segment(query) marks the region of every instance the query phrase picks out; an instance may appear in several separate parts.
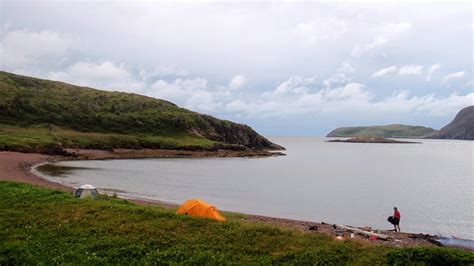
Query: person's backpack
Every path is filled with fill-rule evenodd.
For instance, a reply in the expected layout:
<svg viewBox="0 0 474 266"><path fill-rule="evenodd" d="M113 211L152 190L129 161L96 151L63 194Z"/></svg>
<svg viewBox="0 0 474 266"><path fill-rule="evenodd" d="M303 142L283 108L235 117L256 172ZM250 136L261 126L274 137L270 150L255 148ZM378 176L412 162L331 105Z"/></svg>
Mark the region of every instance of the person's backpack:
<svg viewBox="0 0 474 266"><path fill-rule="evenodd" d="M393 216L389 216L387 219L387 221L391 223L391 224L395 224L395 218Z"/></svg>

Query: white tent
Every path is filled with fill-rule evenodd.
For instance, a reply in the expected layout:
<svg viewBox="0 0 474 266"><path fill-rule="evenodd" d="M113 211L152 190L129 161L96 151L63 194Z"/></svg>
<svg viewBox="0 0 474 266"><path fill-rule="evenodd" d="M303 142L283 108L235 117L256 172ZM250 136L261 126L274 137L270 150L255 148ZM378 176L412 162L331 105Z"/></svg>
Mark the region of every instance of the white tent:
<svg viewBox="0 0 474 266"><path fill-rule="evenodd" d="M80 198L95 197L99 194L98 193L97 189L93 186L89 184L85 184L77 189L74 194L76 198Z"/></svg>

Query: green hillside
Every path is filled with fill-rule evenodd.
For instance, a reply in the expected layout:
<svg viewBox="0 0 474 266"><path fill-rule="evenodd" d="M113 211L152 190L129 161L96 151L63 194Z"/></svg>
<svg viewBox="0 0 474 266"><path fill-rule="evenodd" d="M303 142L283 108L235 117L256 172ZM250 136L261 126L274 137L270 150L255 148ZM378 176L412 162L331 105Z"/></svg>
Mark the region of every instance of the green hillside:
<svg viewBox="0 0 474 266"><path fill-rule="evenodd" d="M187 110L167 101L129 93L104 91L90 88L76 86L64 83L22 76L0 71L0 150L18 150L31 151L52 150L59 148L97 148L101 149L122 148L207 149L223 148L234 149L280 149L281 147L272 143L247 126L219 119Z"/></svg>
<svg viewBox="0 0 474 266"><path fill-rule="evenodd" d="M344 127L338 128L330 132L326 137L346 137L367 136L387 138L422 138L427 136L431 134L437 130L427 127L396 124L393 125L379 126L353 127Z"/></svg>
<svg viewBox="0 0 474 266"><path fill-rule="evenodd" d="M337 241L326 235L318 233L309 233L242 221L244 215L226 213L227 222L223 223L211 220L175 214L174 210L151 206L139 206L124 200L111 198L103 196L99 199L82 200L73 198L71 194L24 184L8 182L0 182L0 261L0 265L43 265L66 264L106 265L111 264L146 265L314 265L472 265L474 261L474 253L448 248L429 247L407 248L395 248L382 245L372 245L355 241Z"/></svg>

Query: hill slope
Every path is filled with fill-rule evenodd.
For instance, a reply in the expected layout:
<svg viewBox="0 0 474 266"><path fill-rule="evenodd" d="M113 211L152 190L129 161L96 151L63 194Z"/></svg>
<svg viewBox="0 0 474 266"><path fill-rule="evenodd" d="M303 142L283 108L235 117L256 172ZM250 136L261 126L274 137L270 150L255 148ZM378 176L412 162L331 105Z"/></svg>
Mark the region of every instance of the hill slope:
<svg viewBox="0 0 474 266"><path fill-rule="evenodd" d="M25 143L25 149L59 144L63 147L86 148L158 148L181 149L212 149L218 147L237 149L283 149L265 138L248 126L219 119L187 110L166 101L130 93L112 92L77 86L64 83L22 76L0 71L0 149L13 149Z"/></svg>
<svg viewBox="0 0 474 266"><path fill-rule="evenodd" d="M366 136L370 136L388 138L421 138L429 135L436 131L436 130L427 127L396 124L392 125L380 126L354 127L344 127L338 128L330 132L326 137L347 137Z"/></svg>
<svg viewBox="0 0 474 266"><path fill-rule="evenodd" d="M474 140L474 106L468 106L470 107L463 108L455 117L453 121L438 131L428 136L428 138L439 139L453 139L470 140Z"/></svg>

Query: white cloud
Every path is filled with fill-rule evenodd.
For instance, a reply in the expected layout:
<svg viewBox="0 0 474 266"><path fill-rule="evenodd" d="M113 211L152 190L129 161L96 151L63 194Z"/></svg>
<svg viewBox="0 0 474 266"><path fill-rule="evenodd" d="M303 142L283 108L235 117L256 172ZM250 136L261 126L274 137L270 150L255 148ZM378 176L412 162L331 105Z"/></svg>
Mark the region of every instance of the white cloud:
<svg viewBox="0 0 474 266"><path fill-rule="evenodd" d="M0 44L0 49L1 67L7 69L23 68L30 64L34 63L41 59L46 57L53 58L57 58L63 56L67 51L75 46L74 41L61 35L57 32L45 30L43 31L35 32L27 30L14 30L10 31L6 31L2 36Z"/></svg>
<svg viewBox="0 0 474 266"><path fill-rule="evenodd" d="M446 114L454 114L464 107L471 105L474 100L474 92L466 95L459 95L455 93L444 97L438 97L434 94L430 94L421 96L410 96L409 92L405 90L388 97L381 101L373 104L374 110L385 113L395 112L396 113L418 115L420 114L437 117L441 117L446 116Z"/></svg>
<svg viewBox="0 0 474 266"><path fill-rule="evenodd" d="M164 81L166 80L157 80L152 84L151 89L154 95L158 97L173 100L182 100L179 98L189 97L188 93L193 92L207 90L208 86L207 80L202 78L196 78L192 79L177 79L172 82Z"/></svg>
<svg viewBox="0 0 474 266"><path fill-rule="evenodd" d="M353 49L351 53L351 55L355 57L359 57L377 48L382 46L390 40L385 37L381 36L377 36L370 42L366 44L362 45L356 45Z"/></svg>
<svg viewBox="0 0 474 266"><path fill-rule="evenodd" d="M310 45L316 43L321 40L334 39L345 33L347 31L347 27L345 22L341 20L334 18L328 18L324 19L319 19L298 23L295 27L293 31L296 35L303 39L304 44Z"/></svg>
<svg viewBox="0 0 474 266"><path fill-rule="evenodd" d="M187 71L179 68L175 65L161 65L163 66L159 66L155 67L152 71L144 69L140 70L139 75L143 80L146 80L151 79L157 77L179 76L186 76L190 73Z"/></svg>
<svg viewBox="0 0 474 266"><path fill-rule="evenodd" d="M389 66L391 67L384 68L377 71L372 74L372 78L381 77L386 75L390 73L396 72L397 71L397 67L395 66Z"/></svg>
<svg viewBox="0 0 474 266"><path fill-rule="evenodd" d="M306 79L299 77L291 77L290 79L280 84L275 90L266 92L250 101L246 101L241 99L233 100L223 105L225 111L241 114L255 118L285 118L306 115L315 115L323 113L327 116L342 115L346 116L349 111L352 115L357 113L372 117L383 116L390 114L417 115L426 115L436 117L442 117L456 112L463 107L471 105L474 100L474 93L464 95L452 94L448 96L437 96L433 94L418 96L410 96L409 91L404 90L378 100L370 89L363 84L353 82L334 88L317 88L315 83L308 83Z"/></svg>
<svg viewBox="0 0 474 266"><path fill-rule="evenodd" d="M433 66L432 64L428 70L426 80L429 81L431 80L432 74L436 71L440 69L441 65L439 64L433 64Z"/></svg>
<svg viewBox="0 0 474 266"><path fill-rule="evenodd" d="M339 68L337 70L338 72L345 73L353 73L355 72L355 68L353 67L351 63L347 62L343 62Z"/></svg>
<svg viewBox="0 0 474 266"><path fill-rule="evenodd" d="M401 75L421 75L423 71L423 66L419 65L407 65L400 67L398 70L398 74ZM380 77L384 76L388 74L397 72L397 67L395 66L389 66L391 67L384 68L377 71L372 74L372 78ZM432 65L429 70L428 72L428 76L430 76L432 72L438 69L439 69L439 65Z"/></svg>
<svg viewBox="0 0 474 266"><path fill-rule="evenodd" d="M242 75L235 75L231 80L228 85L229 89L234 90L240 89L245 83L246 81L246 77Z"/></svg>
<svg viewBox="0 0 474 266"><path fill-rule="evenodd" d="M333 85L342 84L340 83L345 83L350 80L349 79L345 74L341 73L336 73L327 79L323 81L323 84L327 87L333 87Z"/></svg>
<svg viewBox="0 0 474 266"><path fill-rule="evenodd" d="M372 39L372 40L364 44L358 44L352 49L351 54L354 57L359 57L369 53L370 52L383 46L387 43L397 38L401 34L411 29L412 24L407 22L402 22L398 23L390 23L379 26L374 31L375 36Z"/></svg>
<svg viewBox="0 0 474 266"><path fill-rule="evenodd" d="M124 64L118 64L108 61L104 61L100 63L92 62L83 62L81 61L67 67L64 71L54 72L50 73L48 77L49 79L58 80L75 84L76 85L88 86L100 89L134 92L138 92L144 88L144 83L141 81L136 79L126 68Z"/></svg>
<svg viewBox="0 0 474 266"><path fill-rule="evenodd" d="M451 73L445 76L444 75L443 82L444 83L449 83L451 80L456 79L463 78L465 74L465 72L464 71L461 71L457 72Z"/></svg>
<svg viewBox="0 0 474 266"><path fill-rule="evenodd" d="M314 77L309 78L305 78L298 76L292 76L287 80L278 85L274 90L262 92L261 96L266 99L278 99L281 97L287 97L288 99L292 97L300 94L307 93L311 90L311 86L312 88L318 84L318 80Z"/></svg>
<svg viewBox="0 0 474 266"><path fill-rule="evenodd" d="M150 88L146 93L147 95L171 101L179 105L196 111L209 112L214 112L222 109L223 101L227 101L230 95L230 92L218 86L214 87L209 86L207 79L199 78L191 79L177 79L173 81L158 80L152 84Z"/></svg>
<svg viewBox="0 0 474 266"><path fill-rule="evenodd" d="M419 65L406 65L400 68L398 73L401 75L421 75L423 70L423 66Z"/></svg>
<svg viewBox="0 0 474 266"><path fill-rule="evenodd" d="M307 79L295 76L278 85L275 90L264 92L258 97L251 101L237 100L232 101L225 105L226 111L231 112L235 112L246 115L250 117L258 117L262 118L271 117L277 117L281 118L312 114L324 112L330 113L342 109L347 110L344 106L353 108L363 105L373 97L363 84L351 82L344 85L333 88L317 88L318 84L314 79Z"/></svg>
<svg viewBox="0 0 474 266"><path fill-rule="evenodd" d="M412 25L411 23L405 22L401 22L399 23L391 23L384 26L383 30L385 33L386 34L390 36L404 32L410 29L411 29Z"/></svg>

